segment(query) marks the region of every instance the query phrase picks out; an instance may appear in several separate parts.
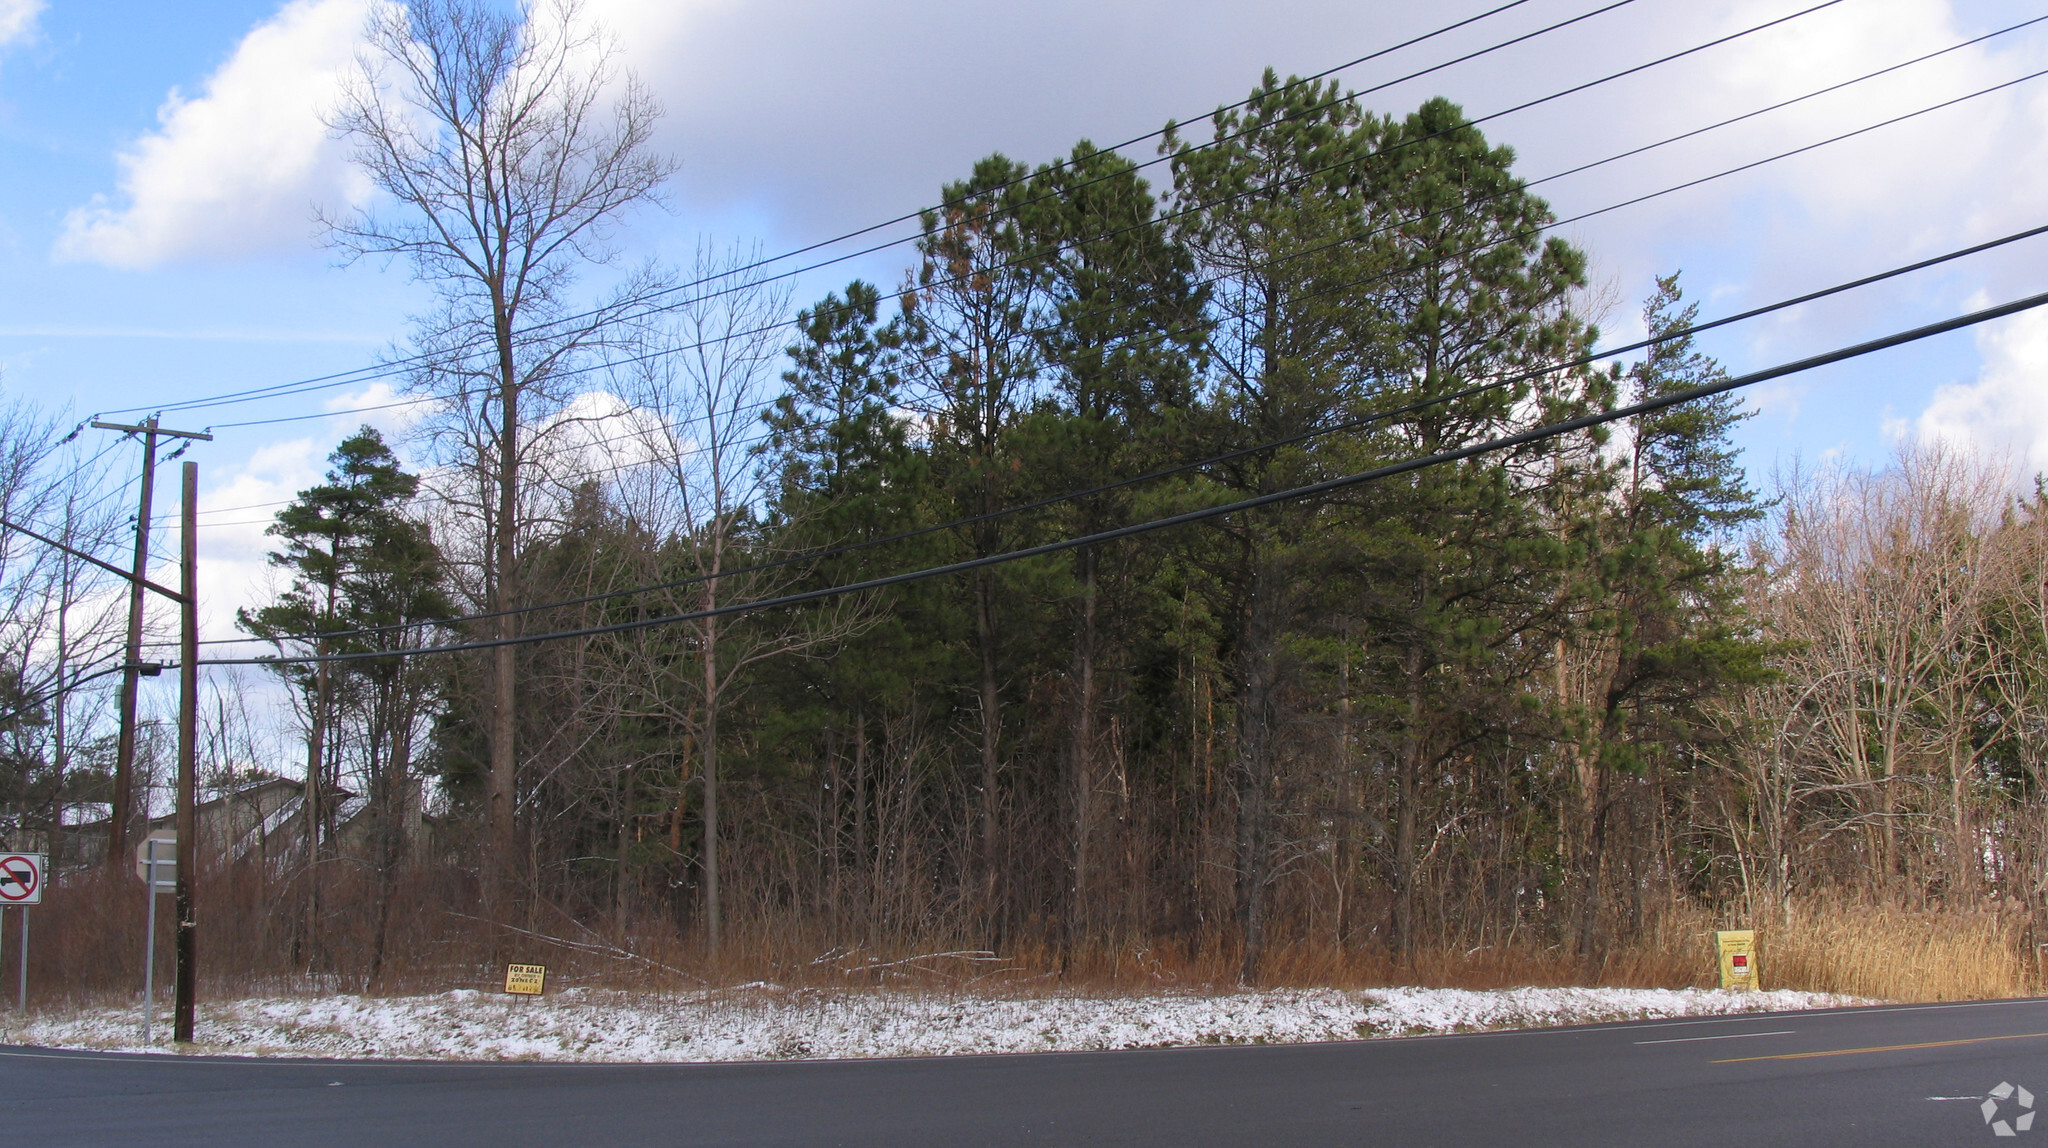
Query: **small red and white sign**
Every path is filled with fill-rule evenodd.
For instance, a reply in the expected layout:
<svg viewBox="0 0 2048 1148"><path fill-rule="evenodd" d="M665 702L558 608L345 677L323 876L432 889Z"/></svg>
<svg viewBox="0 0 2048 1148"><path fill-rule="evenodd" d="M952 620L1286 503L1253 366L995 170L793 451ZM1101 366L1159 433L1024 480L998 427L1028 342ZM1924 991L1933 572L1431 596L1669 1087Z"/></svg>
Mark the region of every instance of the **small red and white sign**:
<svg viewBox="0 0 2048 1148"><path fill-rule="evenodd" d="M0 904L38 905L42 899L46 861L46 855L31 853L0 854Z"/></svg>

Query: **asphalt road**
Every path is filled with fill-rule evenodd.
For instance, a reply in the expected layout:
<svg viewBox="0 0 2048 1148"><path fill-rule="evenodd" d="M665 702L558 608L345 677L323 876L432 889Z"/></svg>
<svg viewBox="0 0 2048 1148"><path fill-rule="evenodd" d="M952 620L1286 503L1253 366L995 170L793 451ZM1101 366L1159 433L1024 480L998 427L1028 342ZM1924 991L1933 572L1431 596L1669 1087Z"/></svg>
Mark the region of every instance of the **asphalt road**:
<svg viewBox="0 0 2048 1148"><path fill-rule="evenodd" d="M859 1061L707 1065L565 1065L276 1060L110 1055L0 1047L0 1142L12 1145L488 1145L494 1148L590 1145L1172 1145L1719 1145L1944 1145L2000 1142L1980 1105L1999 1084L2015 1084L1991 1115L2014 1129L2012 1143L2048 1142L2048 1116L2021 1131L2022 1093L2048 1111L2048 999L1947 1005L1870 1008L1332 1044Z"/></svg>

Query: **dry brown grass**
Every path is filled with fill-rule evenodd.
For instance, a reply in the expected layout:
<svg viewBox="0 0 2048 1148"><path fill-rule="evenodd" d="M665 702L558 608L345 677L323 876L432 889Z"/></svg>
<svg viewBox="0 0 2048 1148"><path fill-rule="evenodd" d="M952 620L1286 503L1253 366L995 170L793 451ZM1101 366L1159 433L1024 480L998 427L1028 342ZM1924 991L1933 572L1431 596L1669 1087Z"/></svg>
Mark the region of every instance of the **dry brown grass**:
<svg viewBox="0 0 2048 1148"><path fill-rule="evenodd" d="M1903 1001L1935 1001L2002 998L2037 993L2039 977L2026 958L2025 918L1988 912L1927 912L1892 907L1851 905L1796 907L1790 920L1758 927L1759 971L1770 987L1822 989L1879 999Z"/></svg>
<svg viewBox="0 0 2048 1148"><path fill-rule="evenodd" d="M857 942L791 921L738 921L716 958L660 922L622 929L581 922L563 908L532 906L515 922L492 922L444 907L462 901L455 891L423 880L404 889L380 974L368 977L363 918L337 911L321 969L295 964L279 897L209 882L201 946L206 996L232 996L365 991L384 995L495 987L507 961L547 963L552 985L671 991L767 982L794 988L911 988L1010 996L1061 993L1227 992L1238 990L1239 953L1228 943L1145 942L1094 943L1064 953L1050 944L1013 944L985 953L974 940L940 935ZM1482 989L1533 986L1705 987L1717 983L1712 931L1747 927L1759 931L1759 971L1766 987L1837 992L1874 999L1920 1001L2009 997L2037 992L2041 981L2023 914L1918 910L1884 905L1817 902L1762 921L1719 915L1682 903L1666 904L1591 967L1554 936L1524 931L1510 944L1438 943L1401 958L1372 943L1343 948L1325 940L1287 940L1268 949L1259 983L1266 987L1372 988L1398 985ZM127 999L140 985L140 894L123 883L87 879L57 890L37 916L31 994L46 1006ZM159 972L168 980L169 900L164 901ZM8 915L3 971L12 974L17 921Z"/></svg>
<svg viewBox="0 0 2048 1148"><path fill-rule="evenodd" d="M1326 942L1296 941L1272 946L1262 966L1261 986L1360 988L1399 986L1493 989L1522 986L1711 987L1719 983L1713 932L1725 928L1753 928L1758 932L1760 973L1765 987L1841 993L1875 1000L1926 1001L2016 997L2040 992L2042 977L2030 958L2025 917L2014 913L1931 911L1863 903L1795 907L1792 917L1757 921L1674 904L1648 920L1632 940L1610 947L1596 967L1587 965L1566 944L1431 945L1400 959L1377 945L1342 948ZM1237 951L1223 944L1192 952L1172 944L1091 945L1064 955L1052 947L1024 946L989 955L938 940L833 949L822 940L774 930L741 934L716 963L681 948L669 958L721 985L759 980L823 987L867 985L963 989L1008 995L1053 992L1232 991L1239 988Z"/></svg>

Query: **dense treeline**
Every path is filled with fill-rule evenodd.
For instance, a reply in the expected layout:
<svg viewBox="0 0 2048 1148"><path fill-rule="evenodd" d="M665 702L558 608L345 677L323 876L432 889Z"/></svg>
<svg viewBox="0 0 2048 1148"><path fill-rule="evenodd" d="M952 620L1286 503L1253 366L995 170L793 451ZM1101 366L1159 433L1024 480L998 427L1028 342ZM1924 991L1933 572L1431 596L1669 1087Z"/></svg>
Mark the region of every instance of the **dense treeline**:
<svg viewBox="0 0 2048 1148"><path fill-rule="evenodd" d="M408 253L447 290L412 369L441 412L417 441L417 475L368 428L340 444L330 476L277 517L285 593L241 622L284 652L356 659L283 666L306 766L215 756L217 779L253 765L306 777L310 848L275 881L299 910L263 920L301 967L346 964L324 921L353 921L373 977L401 888L526 928L565 915L612 953L780 936L822 952L921 944L1080 959L1167 948L1257 977L1275 946L1308 944L1405 960L1422 951L1549 948L1592 969L1673 909L1748 921L1829 898L1959 910L2042 904L2041 742L2048 727L2048 495L2014 500L2002 470L1939 451L1905 454L1885 472L1804 475L1759 498L1729 443L1743 411L1727 396L1358 484L1317 485L1721 378L1685 332L1694 315L1673 274L1642 305L1655 346L1633 365L1588 365L1587 255L1545 232L1551 211L1450 102L1381 117L1329 85L1266 76L1245 105L1164 134L1162 174L1083 141L1056 163L982 159L922 217L912 270L894 286L857 281L799 311L746 252L704 251L685 282L637 271L603 307L571 312L568 286L618 212L660 180L631 90L614 135L540 171L519 165L551 150L481 111L474 138L527 178L498 207L574 202L522 234L532 256L469 260L448 232L363 218L345 230L356 250ZM1310 492L1195 523L749 613L720 608L975 560L1303 487ZM370 91L344 122L387 192L452 154L392 135ZM502 79L517 70L465 40L432 59ZM0 724L32 790L38 717ZM407 660L378 653L566 632L568 636ZM602 82L549 100L569 140ZM430 5L384 30L400 46L436 36ZM364 801L375 831L348 847L336 818ZM448 206L398 198L429 219Z"/></svg>
<svg viewBox="0 0 2048 1148"><path fill-rule="evenodd" d="M1091 946L1172 937L1191 947L1240 946L1249 977L1269 929L1324 928L1401 948L1443 930L1436 875L1447 788L1480 777L1512 806L1551 785L1572 748L1599 779L1686 730L1647 712L1713 694L1742 656L1715 650L1674 671L1642 668L1672 642L1697 642L1721 562L1704 547L1745 502L1721 438L1733 413L1719 407L1641 433L1629 490L1598 442L1556 440L1167 533L1138 536L809 606L528 647L519 806L533 810L530 880L628 919L654 905L711 937L724 917L823 919L851 940L873 932ZM1513 180L1510 159L1439 100L1400 120L1372 116L1330 87L1268 80L1242 111L1217 116L1208 141L1168 133L1173 187L1159 200L1126 159L1080 144L1065 162L1032 170L998 155L981 162L924 220L917 268L894 297L860 281L801 313L764 445L744 453L720 441L738 410L700 402L679 487L617 479L584 484L565 503L563 525L524 553L520 582L541 600L658 581L686 586L539 613L528 626L567 630L970 559L1306 484L1484 440L1610 401L1618 380L1591 370L1537 370L1588 348L1592 332L1570 307L1585 259L1542 232L1548 209ZM1517 856L1484 913L1512 927L1528 898L1601 857L1603 812L1591 809L1567 830L1572 857ZM475 808L485 754L460 720L440 744L456 809ZM1542 685L1565 658L1605 669L1620 657L1589 715ZM1512 816L1547 851L1566 814L1539 801ZM728 329L729 296L686 309L692 335ZM1662 611L1656 634L1601 620L1631 608ZM1179 466L1172 475L1076 499L1060 495ZM1632 385L1678 385L1658 359ZM1565 787L1603 803L1605 783Z"/></svg>
<svg viewBox="0 0 2048 1148"><path fill-rule="evenodd" d="M1887 765L1887 792L1853 837L1894 851L1860 859L1838 825L1853 789L1788 782L1757 760L1762 724L1823 700L1807 683L1819 643L1782 609L1808 578L1790 517L1753 552L1742 547L1765 512L1728 446L1740 410L1726 397L1639 418L1615 433L1557 438L1177 528L776 610L716 616L519 647L516 886L615 932L669 928L713 946L734 927L837 945L915 942L1072 954L1163 945L1232 959L1250 980L1273 939L1382 950L1541 941L1593 960L1666 904L1749 905L1831 885L1918 897L1950 890L1897 841L1943 852L1923 809L1925 772ZM1682 333L1693 314L1672 277L1646 303L1644 322L1667 340L1627 371L1568 366L1596 335L1576 308L1586 257L1542 232L1549 209L1514 180L1511 158L1438 100L1401 119L1370 115L1333 88L1267 78L1243 110L1217 116L1206 137L1169 132L1170 185L1155 193L1129 160L1087 145L1036 169L993 155L924 216L915 269L893 292L859 281L801 311L781 354L755 331L781 301L735 257L705 256L724 293L682 304L604 423L626 441L550 475L516 574L528 602L586 599L521 617L528 633L593 629L981 558L1430 455L1720 376ZM488 666L467 662L427 684L440 720L430 754L460 858L490 883ZM1951 769L1958 811L1992 781L1986 749Z"/></svg>

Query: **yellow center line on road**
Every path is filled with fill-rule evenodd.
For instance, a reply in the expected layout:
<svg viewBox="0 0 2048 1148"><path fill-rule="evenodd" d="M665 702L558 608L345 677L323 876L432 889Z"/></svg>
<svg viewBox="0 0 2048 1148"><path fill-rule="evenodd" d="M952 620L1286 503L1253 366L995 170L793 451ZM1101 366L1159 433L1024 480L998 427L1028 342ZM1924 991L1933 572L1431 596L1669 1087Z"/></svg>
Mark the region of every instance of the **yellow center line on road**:
<svg viewBox="0 0 2048 1148"><path fill-rule="evenodd" d="M1717 1060L1710 1063L1725 1064L1772 1060L1789 1060L1948 1047L2007 1040L2048 1038L2048 1032L1957 1039L1953 1040L1844 1049L1775 1054Z"/></svg>

